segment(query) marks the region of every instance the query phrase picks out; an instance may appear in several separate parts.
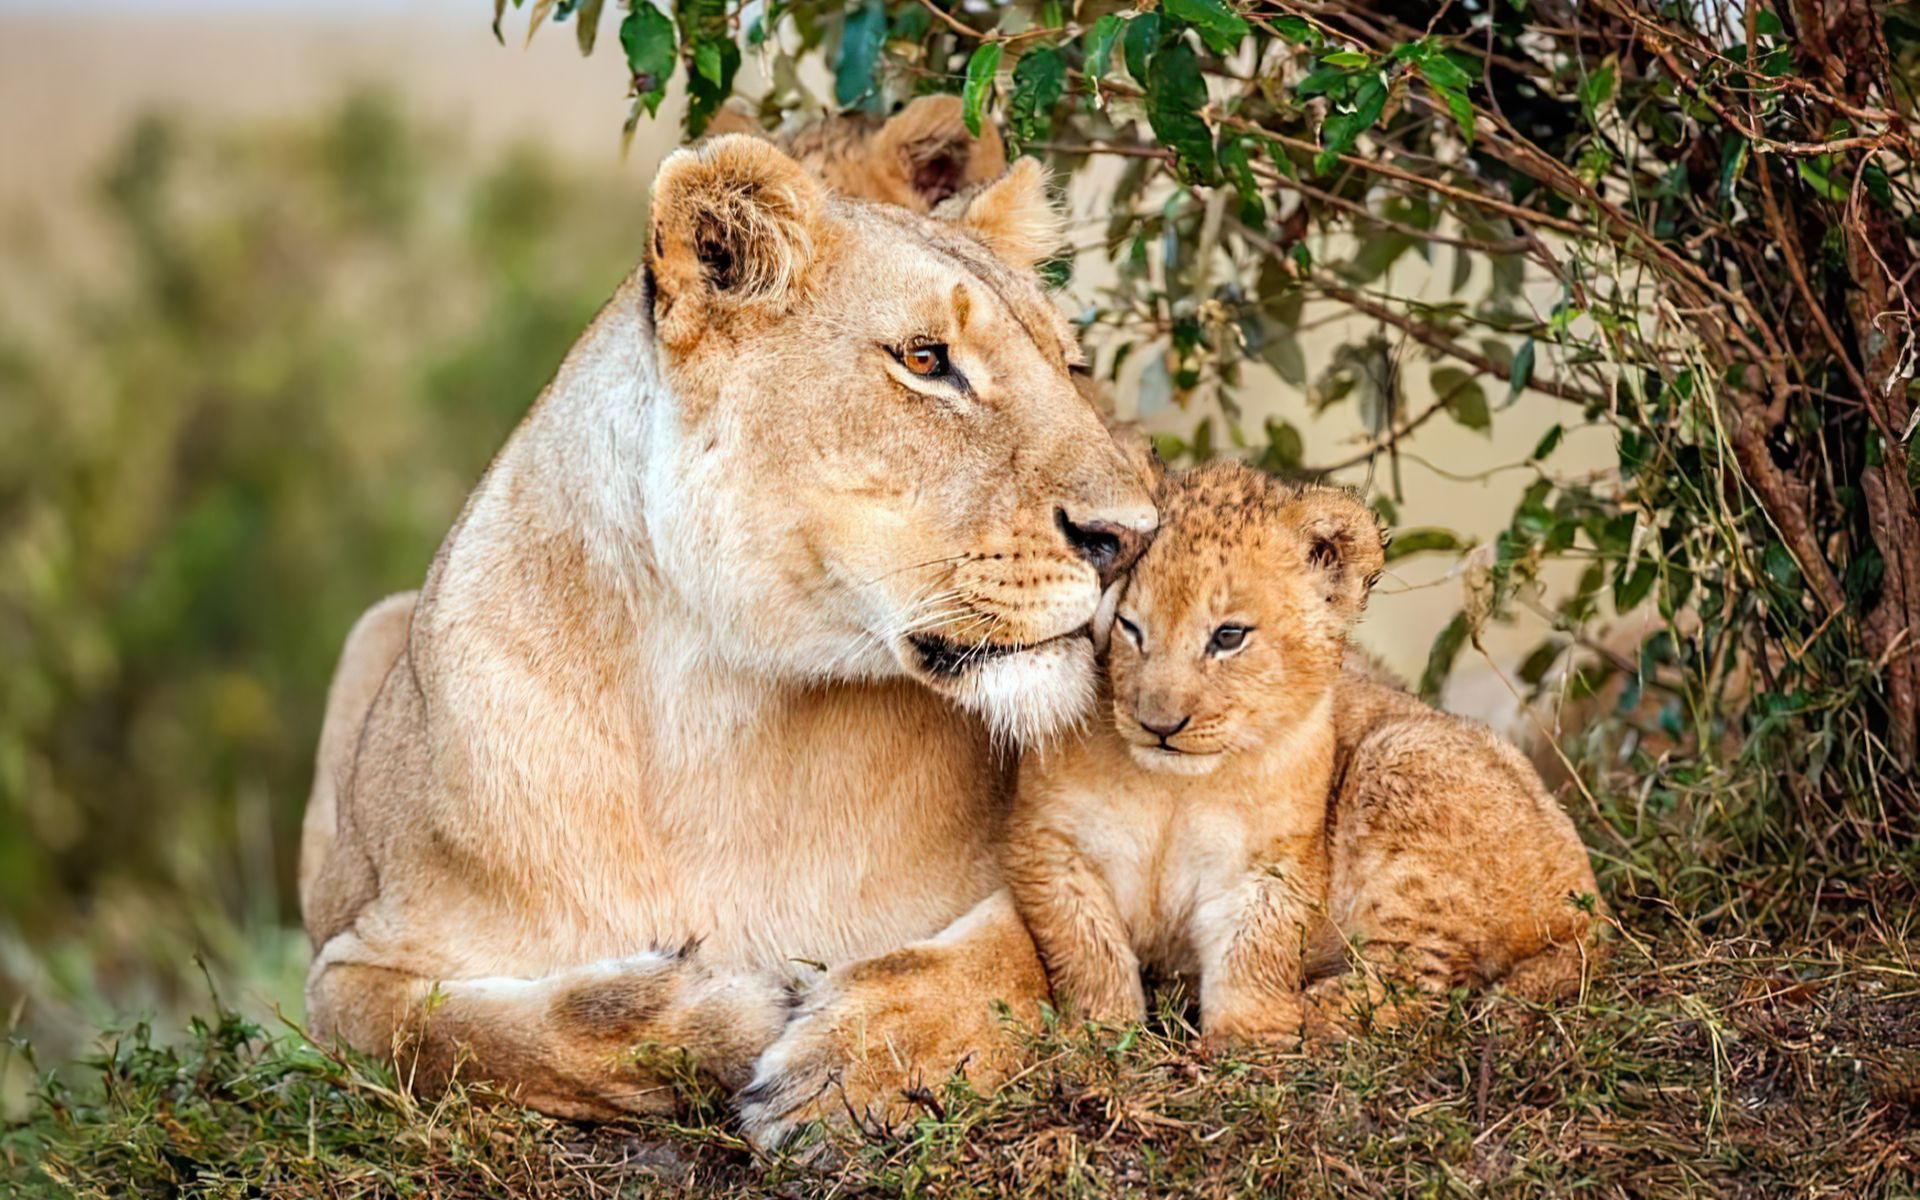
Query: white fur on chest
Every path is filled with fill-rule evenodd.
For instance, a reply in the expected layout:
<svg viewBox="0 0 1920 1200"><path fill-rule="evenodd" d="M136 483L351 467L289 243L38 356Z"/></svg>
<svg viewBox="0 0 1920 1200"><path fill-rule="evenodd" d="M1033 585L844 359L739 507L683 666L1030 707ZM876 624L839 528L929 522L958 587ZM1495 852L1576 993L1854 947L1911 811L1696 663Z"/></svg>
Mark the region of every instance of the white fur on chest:
<svg viewBox="0 0 1920 1200"><path fill-rule="evenodd" d="M1111 892L1136 954L1149 967L1180 974L1196 974L1219 940L1221 914L1237 911L1248 883L1253 823L1245 806L1205 796L1203 785L1169 788L1165 776L1118 780L1112 790L1077 803L1065 829Z"/></svg>

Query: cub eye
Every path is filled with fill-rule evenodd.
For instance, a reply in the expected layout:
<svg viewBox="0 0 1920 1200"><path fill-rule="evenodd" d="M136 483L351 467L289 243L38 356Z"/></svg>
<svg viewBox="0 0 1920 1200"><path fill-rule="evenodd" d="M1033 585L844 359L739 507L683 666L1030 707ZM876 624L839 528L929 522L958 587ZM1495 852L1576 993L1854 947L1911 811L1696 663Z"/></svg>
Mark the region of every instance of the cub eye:
<svg viewBox="0 0 1920 1200"><path fill-rule="evenodd" d="M1217 628L1210 639L1208 647L1209 652L1217 656L1233 652L1241 648L1245 643L1247 637L1251 631L1248 627L1228 624Z"/></svg>
<svg viewBox="0 0 1920 1200"><path fill-rule="evenodd" d="M1136 647L1140 647L1143 642L1141 631L1135 623L1123 616L1116 616L1116 623L1127 637Z"/></svg>
<svg viewBox="0 0 1920 1200"><path fill-rule="evenodd" d="M922 343L897 352L896 357L908 371L918 377L934 379L948 377L952 372L948 347L940 343Z"/></svg>

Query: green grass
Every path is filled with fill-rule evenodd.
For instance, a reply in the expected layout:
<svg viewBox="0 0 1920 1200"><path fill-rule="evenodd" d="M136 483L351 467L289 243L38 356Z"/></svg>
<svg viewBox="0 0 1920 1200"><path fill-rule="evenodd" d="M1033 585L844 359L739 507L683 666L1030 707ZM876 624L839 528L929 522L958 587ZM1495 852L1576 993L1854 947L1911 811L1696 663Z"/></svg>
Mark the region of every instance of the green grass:
<svg viewBox="0 0 1920 1200"><path fill-rule="evenodd" d="M919 1119L898 1130L812 1131L808 1154L769 1157L749 1150L710 1097L677 1121L635 1121L595 1127L552 1121L467 1088L432 1102L411 1097L386 1068L315 1047L291 1030L272 1036L230 1014L195 1024L186 1043L168 1048L139 1027L110 1040L88 1085L47 1084L26 1121L4 1133L0 1191L10 1195L580 1197L637 1196L1332 1194L1389 1195L1920 1195L1920 971L1905 940L1863 913L1828 920L1819 936L1783 950L1745 936L1706 937L1677 919L1627 940L1580 1001L1542 1008L1498 993L1463 997L1422 1025L1319 1052L1206 1059L1176 1013L1121 1038L1059 1028L1034 1035L1032 1067L1010 1087L987 1099L954 1082L923 1097Z"/></svg>
<svg viewBox="0 0 1920 1200"><path fill-rule="evenodd" d="M309 1043L292 1024L266 1031L218 1005L182 1039L135 1027L105 1039L91 1063L44 1075L24 1118L0 1129L0 1196L587 1198L673 1196L1557 1196L1920 1197L1920 967L1912 947L1920 915L1920 840L1859 838L1843 856L1795 855L1781 838L1781 794L1751 770L1731 776L1636 760L1633 786L1576 802L1619 931L1611 958L1577 1000L1544 1006L1501 993L1463 994L1415 1025L1308 1052L1211 1057L1202 1052L1181 997L1166 993L1150 1026L1121 1034L1065 1026L1029 1031L1030 1067L989 1098L954 1080L917 1094L917 1117L896 1127L814 1128L792 1152L769 1156L746 1145L719 1098L688 1078L678 1118L581 1126L541 1117L474 1086L433 1099L413 1096L389 1067Z"/></svg>

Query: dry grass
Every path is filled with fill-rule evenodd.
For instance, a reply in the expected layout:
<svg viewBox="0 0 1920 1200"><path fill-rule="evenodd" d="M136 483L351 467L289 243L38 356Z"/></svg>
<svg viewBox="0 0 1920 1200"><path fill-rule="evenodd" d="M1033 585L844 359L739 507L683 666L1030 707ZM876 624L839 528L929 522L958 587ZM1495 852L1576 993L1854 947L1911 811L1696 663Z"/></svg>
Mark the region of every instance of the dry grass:
<svg viewBox="0 0 1920 1200"><path fill-rule="evenodd" d="M161 1049L140 1029L119 1038L98 1063L98 1084L72 1092L50 1085L30 1120L0 1142L16 1188L29 1195L580 1197L894 1195L1108 1196L1174 1194L1896 1196L1920 1194L1920 976L1905 940L1867 917L1837 915L1818 938L1780 949L1746 936L1707 937L1680 920L1626 942L1580 1002L1542 1008L1499 994L1459 998L1425 1024L1317 1053L1205 1059L1171 997L1152 1027L1118 1035L1058 1027L1033 1034L1033 1066L1014 1085L987 1099L955 1081L922 1096L920 1118L902 1129L814 1130L799 1154L770 1157L749 1150L711 1097L696 1095L682 1119L588 1127L547 1120L467 1090L428 1104L409 1097L384 1068L319 1050L294 1034L270 1038L231 1015L196 1029L189 1048Z"/></svg>

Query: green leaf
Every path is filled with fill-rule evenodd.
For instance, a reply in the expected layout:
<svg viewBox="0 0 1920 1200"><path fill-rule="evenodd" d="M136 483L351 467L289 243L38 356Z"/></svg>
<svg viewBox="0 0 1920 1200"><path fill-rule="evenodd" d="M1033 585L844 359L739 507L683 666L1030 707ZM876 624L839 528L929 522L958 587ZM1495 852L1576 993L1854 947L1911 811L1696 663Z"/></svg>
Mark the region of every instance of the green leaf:
<svg viewBox="0 0 1920 1200"><path fill-rule="evenodd" d="M1738 182L1750 160L1750 141L1740 136L1730 136L1723 146L1720 180L1721 206L1723 211L1730 210Z"/></svg>
<svg viewBox="0 0 1920 1200"><path fill-rule="evenodd" d="M1128 21L1122 39L1124 61L1129 73L1135 81L1145 87L1150 59L1160 44L1161 20L1156 12L1140 13Z"/></svg>
<svg viewBox="0 0 1920 1200"><path fill-rule="evenodd" d="M1784 32L1784 27L1779 17L1773 11L1762 9L1755 13L1755 30L1757 35L1770 37L1781 36Z"/></svg>
<svg viewBox="0 0 1920 1200"><path fill-rule="evenodd" d="M1564 652L1564 646L1552 640L1547 640L1538 645L1523 662L1517 672L1523 681L1534 686L1539 685Z"/></svg>
<svg viewBox="0 0 1920 1200"><path fill-rule="evenodd" d="M1465 614L1457 613L1436 638L1431 647L1427 664L1419 684L1419 695L1430 703L1437 700L1455 661L1468 639L1468 623Z"/></svg>
<svg viewBox="0 0 1920 1200"><path fill-rule="evenodd" d="M1616 582L1614 588L1614 603L1617 613L1625 614L1635 608L1648 594L1656 577L1656 566L1651 560L1643 560L1630 575Z"/></svg>
<svg viewBox="0 0 1920 1200"><path fill-rule="evenodd" d="M1196 29L1207 46L1217 54L1226 54L1236 50L1248 32L1247 22L1236 12L1220 0L1163 0L1162 9L1165 13L1190 25Z"/></svg>
<svg viewBox="0 0 1920 1200"><path fill-rule="evenodd" d="M575 14L577 45L582 55L590 55L595 45L605 0L582 0Z"/></svg>
<svg viewBox="0 0 1920 1200"><path fill-rule="evenodd" d="M1529 461L1539 461L1544 459L1554 451L1562 442L1564 435L1564 427L1556 422L1542 437L1529 457Z"/></svg>
<svg viewBox="0 0 1920 1200"><path fill-rule="evenodd" d="M1616 69L1610 61L1588 74L1578 89L1578 99L1586 115L1591 118L1614 97L1616 86Z"/></svg>
<svg viewBox="0 0 1920 1200"><path fill-rule="evenodd" d="M1431 371L1430 381L1436 396L1455 420L1470 429L1484 432L1490 429L1490 414L1487 398L1481 385L1473 375L1459 367L1443 366Z"/></svg>
<svg viewBox="0 0 1920 1200"><path fill-rule="evenodd" d="M1470 88L1474 81L1471 75L1455 62L1440 53L1420 59L1418 66L1420 74L1436 89L1464 92Z"/></svg>
<svg viewBox="0 0 1920 1200"><path fill-rule="evenodd" d="M1297 388L1306 386L1307 370L1303 352L1297 337L1288 332L1275 331L1261 341L1258 352L1261 358L1281 380Z"/></svg>
<svg viewBox="0 0 1920 1200"><path fill-rule="evenodd" d="M1306 19L1293 15L1281 16L1273 22L1274 29L1283 39L1293 44L1319 45L1322 35Z"/></svg>
<svg viewBox="0 0 1920 1200"><path fill-rule="evenodd" d="M1333 93L1345 89L1353 77L1351 72L1332 67L1320 67L1311 72L1300 80L1294 89L1296 95L1302 97Z"/></svg>
<svg viewBox="0 0 1920 1200"><path fill-rule="evenodd" d="M1801 574L1797 563L1789 551L1780 542L1772 541L1767 544L1762 556L1765 573L1782 591L1795 592L1800 590Z"/></svg>
<svg viewBox="0 0 1920 1200"><path fill-rule="evenodd" d="M963 91L963 121L970 134L977 138L980 134L985 106L992 92L1002 56L1002 46L997 42L987 42L979 46L969 59Z"/></svg>
<svg viewBox="0 0 1920 1200"><path fill-rule="evenodd" d="M686 61L689 73L687 85L688 102L685 120L687 137L698 137L729 95L742 58L730 27L726 0L678 0L675 12L681 40L681 57Z"/></svg>
<svg viewBox="0 0 1920 1200"><path fill-rule="evenodd" d="M1266 207L1258 181L1252 169L1251 157L1256 145L1251 138L1235 136L1226 140L1220 148L1220 164L1227 178L1233 182L1239 201L1239 217L1242 223L1258 232L1265 227Z"/></svg>
<svg viewBox="0 0 1920 1200"><path fill-rule="evenodd" d="M1419 73L1442 99L1460 131L1463 140L1471 144L1475 125L1475 112L1465 93L1474 80L1466 71L1449 59L1441 55L1434 55L1423 59L1418 64Z"/></svg>
<svg viewBox="0 0 1920 1200"><path fill-rule="evenodd" d="M1515 355L1509 385L1509 402L1511 403L1530 383L1534 373L1536 358L1536 343L1532 337L1527 337Z"/></svg>
<svg viewBox="0 0 1920 1200"><path fill-rule="evenodd" d="M1339 157L1353 147L1360 135L1373 127L1384 110L1388 89L1381 77L1376 74L1367 78L1355 92L1352 110L1336 111L1327 116L1322 125L1322 148L1315 160L1315 173L1325 175L1337 162Z"/></svg>
<svg viewBox="0 0 1920 1200"><path fill-rule="evenodd" d="M1367 54L1351 50L1339 50L1326 55L1320 61L1331 66L1350 69L1365 68L1372 61Z"/></svg>
<svg viewBox="0 0 1920 1200"><path fill-rule="evenodd" d="M705 42L695 47L695 69L697 77L717 86L722 82L722 61L719 44L712 42Z"/></svg>
<svg viewBox="0 0 1920 1200"><path fill-rule="evenodd" d="M1085 72L1090 87L1097 95L1100 83L1110 73L1113 49L1124 30L1126 22L1117 14L1109 13L1096 21L1085 37Z"/></svg>
<svg viewBox="0 0 1920 1200"><path fill-rule="evenodd" d="M1037 49L1023 56L1016 65L1012 77L1013 88L1008 109L1008 129L1017 143L1044 139L1051 130L1052 110L1065 91L1067 72L1065 60L1057 49L1049 46Z"/></svg>
<svg viewBox="0 0 1920 1200"><path fill-rule="evenodd" d="M1797 162L1797 169L1801 178L1812 187L1817 194L1830 201L1845 202L1848 197L1846 189L1832 181L1828 174L1813 159L1803 158Z"/></svg>
<svg viewBox="0 0 1920 1200"><path fill-rule="evenodd" d="M1390 562L1419 553L1457 551L1465 545L1458 535L1452 531L1437 527L1417 527L1394 532L1386 550L1385 559Z"/></svg>
<svg viewBox="0 0 1920 1200"><path fill-rule="evenodd" d="M1218 175L1212 132L1199 114L1208 102L1207 89L1195 52L1185 41L1175 41L1154 55L1148 67L1146 86L1146 106L1149 123L1161 144L1174 152L1176 175L1189 184L1212 184Z"/></svg>
<svg viewBox="0 0 1920 1200"><path fill-rule="evenodd" d="M1213 420L1210 415L1202 417L1196 425L1190 445L1189 453L1196 464L1211 461L1215 456L1213 441Z"/></svg>
<svg viewBox="0 0 1920 1200"><path fill-rule="evenodd" d="M1290 423L1269 417L1264 424L1269 443L1260 460L1260 468L1272 472L1297 470L1301 466L1304 456L1304 442L1297 428Z"/></svg>
<svg viewBox="0 0 1920 1200"><path fill-rule="evenodd" d="M665 93L677 60L674 23L663 11L642 0L623 20L620 29L620 39L632 77L632 94L650 116L654 116Z"/></svg>
<svg viewBox="0 0 1920 1200"><path fill-rule="evenodd" d="M867 1L846 14L835 79L835 100L843 108L853 106L873 90L875 66L885 37L886 21L884 6L877 0Z"/></svg>

